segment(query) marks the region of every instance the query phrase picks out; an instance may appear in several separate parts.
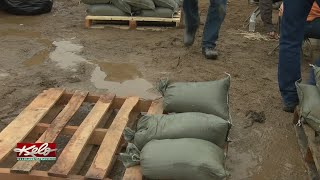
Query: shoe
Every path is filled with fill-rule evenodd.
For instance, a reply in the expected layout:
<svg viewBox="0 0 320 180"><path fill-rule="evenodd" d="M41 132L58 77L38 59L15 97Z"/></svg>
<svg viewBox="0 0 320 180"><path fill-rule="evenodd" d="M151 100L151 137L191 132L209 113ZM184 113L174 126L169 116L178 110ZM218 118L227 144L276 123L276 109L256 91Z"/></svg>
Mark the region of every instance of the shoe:
<svg viewBox="0 0 320 180"><path fill-rule="evenodd" d="M202 52L204 56L208 59L212 59L213 60L217 59L218 55L218 52L213 48L202 48Z"/></svg>
<svg viewBox="0 0 320 180"><path fill-rule="evenodd" d="M291 105L286 105L283 107L283 111L291 113L295 113L294 112L298 104L289 104Z"/></svg>
<svg viewBox="0 0 320 180"><path fill-rule="evenodd" d="M195 39L196 31L196 30L191 31L186 29L185 28L184 35L184 44L187 48L188 47L192 45L193 45Z"/></svg>

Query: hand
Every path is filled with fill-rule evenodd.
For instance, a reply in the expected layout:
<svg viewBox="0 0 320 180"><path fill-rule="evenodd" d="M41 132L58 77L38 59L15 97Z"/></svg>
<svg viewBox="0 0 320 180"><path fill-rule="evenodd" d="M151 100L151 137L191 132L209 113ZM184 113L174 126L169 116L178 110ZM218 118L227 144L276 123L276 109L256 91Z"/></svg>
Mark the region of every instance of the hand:
<svg viewBox="0 0 320 180"><path fill-rule="evenodd" d="M283 4L284 3L282 3L279 9L279 16L282 17L284 9Z"/></svg>

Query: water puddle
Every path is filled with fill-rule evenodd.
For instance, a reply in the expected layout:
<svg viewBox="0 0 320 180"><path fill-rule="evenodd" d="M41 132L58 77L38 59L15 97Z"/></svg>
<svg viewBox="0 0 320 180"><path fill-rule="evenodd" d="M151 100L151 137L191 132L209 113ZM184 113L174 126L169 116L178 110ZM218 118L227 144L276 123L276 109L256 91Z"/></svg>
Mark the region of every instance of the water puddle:
<svg viewBox="0 0 320 180"><path fill-rule="evenodd" d="M93 72L91 76L91 81L97 89L107 89L110 93L115 93L119 96L138 96L145 99L155 99L161 97L152 91L153 87L151 83L141 78L142 74L132 65L128 64L123 64L100 62Z"/></svg>
<svg viewBox="0 0 320 180"><path fill-rule="evenodd" d="M33 25L39 22L37 16L18 16L2 13L0 13L0 24L16 24L20 25L21 24Z"/></svg>
<svg viewBox="0 0 320 180"><path fill-rule="evenodd" d="M30 66L40 64L44 62L48 58L55 62L58 67L69 70L74 70L77 65L82 62L90 64L95 66L95 68L91 75L91 83L98 89L105 89L120 96L138 96L145 99L155 99L160 97L159 95L153 92L153 85L149 82L142 78L142 74L134 65L126 63L114 63L98 61L89 61L80 55L83 48L83 46L73 43L69 41L54 41L52 44L56 47L55 50L50 53L50 49L44 49L35 54L34 56L24 62L25 66ZM37 41L42 42L40 43L49 45L50 42L45 39L40 39ZM27 36L37 37L39 35L36 33L27 33ZM16 33L20 35L22 34Z"/></svg>
<svg viewBox="0 0 320 180"><path fill-rule="evenodd" d="M78 54L79 53L82 51L83 46L71 43L70 41L62 41L56 42L56 41L52 44L56 46L56 49L51 53L50 54L50 59L55 62L56 62L59 67L64 69L68 69L73 67L82 62L86 62L89 63L88 61Z"/></svg>
<svg viewBox="0 0 320 180"><path fill-rule="evenodd" d="M26 31L22 31L15 29L9 29L5 30L1 30L0 32L0 36L3 37L8 37L8 36L16 38L24 38L36 41L46 47L44 48L46 49L41 50L36 53L30 58L24 61L23 64L27 66L29 66L41 64L46 60L48 59L51 47L52 47L52 41L48 39L42 38L40 32Z"/></svg>

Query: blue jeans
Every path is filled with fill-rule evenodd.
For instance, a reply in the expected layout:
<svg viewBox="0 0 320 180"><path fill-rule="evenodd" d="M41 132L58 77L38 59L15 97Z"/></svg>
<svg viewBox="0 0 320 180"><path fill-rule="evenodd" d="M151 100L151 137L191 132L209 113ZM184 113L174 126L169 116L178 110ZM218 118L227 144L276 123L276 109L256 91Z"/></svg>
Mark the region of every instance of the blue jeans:
<svg viewBox="0 0 320 180"><path fill-rule="evenodd" d="M203 35L202 47L211 48L215 48L217 39L218 39L219 33L220 28L226 14L226 6L227 0L210 0L210 5L208 11L207 18L204 30ZM198 0L184 0L183 4L183 8L185 15L185 24L188 32L195 32L199 26L200 20L199 15L198 4Z"/></svg>
<svg viewBox="0 0 320 180"><path fill-rule="evenodd" d="M298 98L295 83L297 80L301 79L300 58L302 42L304 38L304 31L307 17L313 4L314 0L284 0L284 5L285 9L283 15L281 23L280 51L279 52L278 77L280 91L285 105L288 106L293 106L298 104ZM319 4L320 4L320 0L316 0Z"/></svg>

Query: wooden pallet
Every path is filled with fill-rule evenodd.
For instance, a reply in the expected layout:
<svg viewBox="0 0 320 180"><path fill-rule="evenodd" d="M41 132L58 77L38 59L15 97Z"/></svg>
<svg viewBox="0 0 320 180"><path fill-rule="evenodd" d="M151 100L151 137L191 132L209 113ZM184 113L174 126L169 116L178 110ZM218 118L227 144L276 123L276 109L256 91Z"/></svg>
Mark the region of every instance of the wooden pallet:
<svg viewBox="0 0 320 180"><path fill-rule="evenodd" d="M88 28L92 28L94 22L102 22L109 23L109 25L116 22L127 22L129 26L128 27L127 29L137 29L138 23L144 22L144 23L148 22L150 23L151 22L159 24L163 23L172 24L176 26L177 27L182 27L183 23L183 18L182 11L177 12L172 18L166 18L152 17L148 17L128 16L86 16L85 21L85 27ZM101 26L97 27L100 28Z"/></svg>
<svg viewBox="0 0 320 180"><path fill-rule="evenodd" d="M316 141L315 132L309 125L301 123L300 125L299 121L300 117L298 111L299 113L298 107L294 113L294 117L293 121L296 132L297 138L298 138L298 142L307 171L308 171L309 179L314 180L319 180L320 178L319 174L320 166L320 143Z"/></svg>
<svg viewBox="0 0 320 180"><path fill-rule="evenodd" d="M93 95L86 92L76 91L73 93L68 93L61 89L49 89L40 94L0 133L0 163L7 160L18 142L25 142L25 139L36 138L34 142L55 142L60 135L68 135L72 136L58 158L54 165L47 171L33 170L38 163L35 161L15 161L11 167L0 168L0 179L55 179L59 178L82 179L106 179L114 165L116 157L124 142L122 136L123 131L126 126L132 126L138 117L143 112L147 112L151 114L161 114L163 109L160 101L149 101L141 100L137 97L120 98L112 94L102 95ZM79 126L72 126L68 125L68 121L76 114L84 102L94 103L94 106ZM91 151L94 145L99 145L99 149L84 176L77 175ZM142 177L138 166L126 171L125 179L141 179ZM106 125L110 119L111 112L118 112L107 129Z"/></svg>

